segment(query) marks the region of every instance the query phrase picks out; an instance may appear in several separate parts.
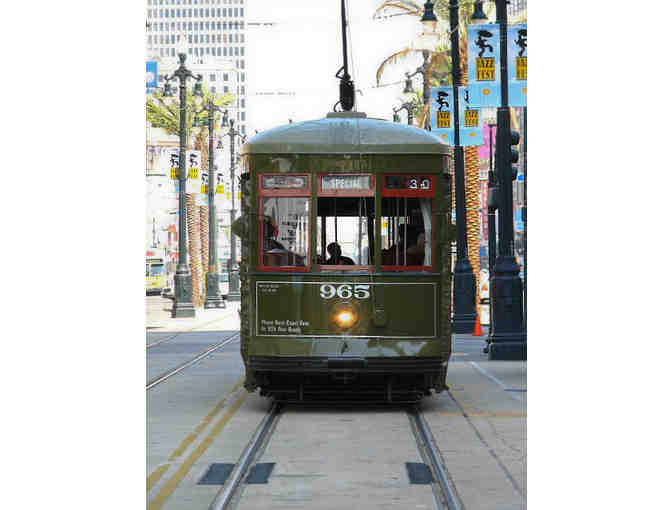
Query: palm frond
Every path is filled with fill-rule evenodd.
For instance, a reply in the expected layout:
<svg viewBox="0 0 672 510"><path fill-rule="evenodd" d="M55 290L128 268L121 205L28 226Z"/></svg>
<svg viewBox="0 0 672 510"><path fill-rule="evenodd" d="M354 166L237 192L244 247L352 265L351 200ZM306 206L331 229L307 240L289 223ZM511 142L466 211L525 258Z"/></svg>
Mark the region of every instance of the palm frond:
<svg viewBox="0 0 672 510"><path fill-rule="evenodd" d="M376 82L379 87L382 75L386 68L395 64L402 60L408 59L411 55L416 54L422 54L422 50L418 49L410 48L404 48L404 49L386 58L380 65L376 73Z"/></svg>
<svg viewBox="0 0 672 510"><path fill-rule="evenodd" d="M421 16L423 13L423 6L416 3L416 2L409 0L384 0L382 4L376 9L374 13L374 17L383 13L387 9L397 9L409 14L414 15Z"/></svg>

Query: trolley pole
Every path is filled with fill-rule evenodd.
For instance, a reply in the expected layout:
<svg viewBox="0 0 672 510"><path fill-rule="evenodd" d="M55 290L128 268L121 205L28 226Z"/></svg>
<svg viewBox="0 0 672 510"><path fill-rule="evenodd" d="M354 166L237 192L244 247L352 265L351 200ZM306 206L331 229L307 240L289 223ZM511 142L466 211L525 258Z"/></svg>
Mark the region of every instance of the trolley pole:
<svg viewBox="0 0 672 510"><path fill-rule="evenodd" d="M475 300L475 281L472 267L467 256L466 208L464 155L459 136L459 102L458 89L460 81L458 19L458 0L450 0L450 32L451 42L453 94L454 106L454 125L455 137L454 156L455 178L455 195L457 236L456 240L457 250L457 256L455 267L453 294L454 307L453 332L461 334L473 332L476 317Z"/></svg>
<svg viewBox="0 0 672 510"><path fill-rule="evenodd" d="M239 268L237 264L236 243L235 235L233 231L233 224L235 220L235 147L234 140L236 135L241 136L234 128L234 119L229 119L230 130L228 134L230 138L230 171L231 193L230 226L230 258L228 263L229 283L229 290L227 296L227 301L241 301L239 281Z"/></svg>
<svg viewBox="0 0 672 510"><path fill-rule="evenodd" d="M187 249L186 244L187 233L186 216L186 104L186 78L197 78L197 91L200 87L201 76L196 77L185 67L186 55L186 49L182 43L178 48L179 68L166 81L164 96L170 95L170 83L175 77L179 79L179 199L179 206L178 263L175 275L175 295L171 314L173 318L195 317L195 311L192 301L192 280L186 260Z"/></svg>
<svg viewBox="0 0 672 510"><path fill-rule="evenodd" d="M499 239L497 256L495 265L494 296L491 291L491 299L494 298L494 311L491 321L492 336L488 354L490 360L526 360L526 333L523 327L522 286L518 266L513 255L513 204L512 189L513 169L512 164L515 160L510 146L517 144L517 134L512 136L511 127L510 110L508 104L507 26L506 0L496 0L496 20L500 28L500 69L502 105L497 109L497 130L496 141L497 149L495 161L498 184L498 223Z"/></svg>

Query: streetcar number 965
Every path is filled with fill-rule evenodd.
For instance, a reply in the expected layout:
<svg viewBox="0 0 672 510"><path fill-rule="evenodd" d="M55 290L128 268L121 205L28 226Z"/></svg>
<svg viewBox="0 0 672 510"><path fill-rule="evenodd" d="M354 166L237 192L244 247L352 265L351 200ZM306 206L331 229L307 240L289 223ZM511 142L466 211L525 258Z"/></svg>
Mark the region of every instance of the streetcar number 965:
<svg viewBox="0 0 672 510"><path fill-rule="evenodd" d="M342 299L348 299L352 297L359 299L368 299L370 296L370 285L354 285L346 284L336 287L330 284L325 284L320 286L320 297L323 299L330 299L336 296Z"/></svg>

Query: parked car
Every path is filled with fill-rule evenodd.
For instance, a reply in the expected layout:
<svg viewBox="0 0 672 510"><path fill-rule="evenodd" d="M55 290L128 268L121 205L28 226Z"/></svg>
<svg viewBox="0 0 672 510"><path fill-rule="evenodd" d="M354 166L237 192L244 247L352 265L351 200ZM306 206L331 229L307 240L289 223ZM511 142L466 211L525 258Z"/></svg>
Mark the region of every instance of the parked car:
<svg viewBox="0 0 672 510"><path fill-rule="evenodd" d="M222 272L221 274L220 272L219 285L219 289L223 299L226 299L229 289L229 277L228 272Z"/></svg>

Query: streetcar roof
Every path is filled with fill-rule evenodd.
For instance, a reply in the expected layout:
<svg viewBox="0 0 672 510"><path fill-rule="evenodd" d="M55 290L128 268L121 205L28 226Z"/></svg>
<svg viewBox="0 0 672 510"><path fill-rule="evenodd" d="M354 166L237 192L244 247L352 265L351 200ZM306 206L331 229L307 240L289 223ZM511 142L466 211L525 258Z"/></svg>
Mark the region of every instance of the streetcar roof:
<svg viewBox="0 0 672 510"><path fill-rule="evenodd" d="M379 119L367 118L364 112L335 112L322 119L287 124L259 133L242 146L242 154L446 154L450 147L441 141L438 137L423 129Z"/></svg>

